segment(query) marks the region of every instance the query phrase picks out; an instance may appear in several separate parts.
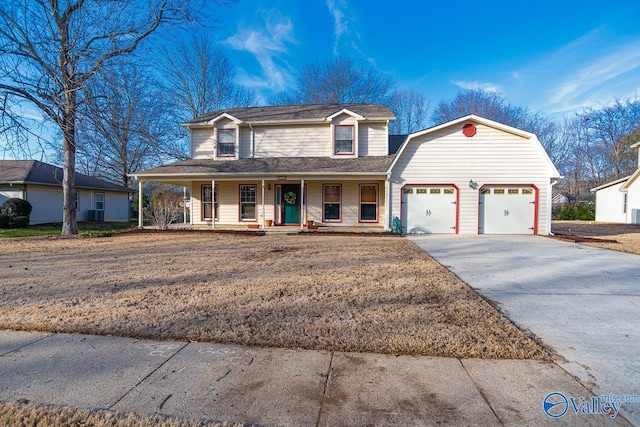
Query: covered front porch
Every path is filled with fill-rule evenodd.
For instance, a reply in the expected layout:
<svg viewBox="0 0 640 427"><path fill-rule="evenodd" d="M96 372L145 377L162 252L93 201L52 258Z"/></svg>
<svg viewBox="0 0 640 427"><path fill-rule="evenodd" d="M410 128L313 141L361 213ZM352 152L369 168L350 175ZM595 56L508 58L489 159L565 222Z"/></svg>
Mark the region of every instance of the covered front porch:
<svg viewBox="0 0 640 427"><path fill-rule="evenodd" d="M344 228L389 230L387 199L389 183L386 177L375 176L341 177L289 177L280 176L241 179L225 177L220 179L183 181L174 179L139 179L139 193L144 194L144 183L151 182L178 185L188 189L189 223L185 224L191 228L248 229L298 229L303 230L317 227L322 230ZM143 228L143 213L139 208L138 227Z"/></svg>
<svg viewBox="0 0 640 427"><path fill-rule="evenodd" d="M308 157L300 158L252 158L224 161L205 159L192 159L132 174L139 182L139 194L144 194L144 184L152 182L176 185L189 188L190 226L204 226L214 228L261 228L280 227L304 229L311 220L320 227L376 227L383 230L389 230L391 222L389 204L390 175L388 169L392 156L380 156L343 159ZM139 227L143 227L143 213L139 210Z"/></svg>

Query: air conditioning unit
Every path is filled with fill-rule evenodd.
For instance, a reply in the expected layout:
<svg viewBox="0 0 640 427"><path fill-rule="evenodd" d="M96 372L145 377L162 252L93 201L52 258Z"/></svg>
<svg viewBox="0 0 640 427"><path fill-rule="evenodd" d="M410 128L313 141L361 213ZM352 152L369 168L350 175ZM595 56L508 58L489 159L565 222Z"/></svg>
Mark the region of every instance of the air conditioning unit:
<svg viewBox="0 0 640 427"><path fill-rule="evenodd" d="M632 209L631 212L631 224L640 224L640 209Z"/></svg>

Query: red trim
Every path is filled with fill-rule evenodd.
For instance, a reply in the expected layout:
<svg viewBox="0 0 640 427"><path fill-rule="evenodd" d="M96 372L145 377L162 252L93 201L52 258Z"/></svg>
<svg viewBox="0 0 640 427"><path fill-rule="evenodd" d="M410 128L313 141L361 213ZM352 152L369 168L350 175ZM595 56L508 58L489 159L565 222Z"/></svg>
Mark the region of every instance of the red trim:
<svg viewBox="0 0 640 427"><path fill-rule="evenodd" d="M322 222L335 223L342 223L342 209L343 205L342 196L343 193L342 188L342 183L323 183L322 186ZM325 212L324 208L325 202L325 186L338 186L340 189L340 197L339 206L340 210L339 215L339 220L331 219L329 220L325 219Z"/></svg>
<svg viewBox="0 0 640 427"><path fill-rule="evenodd" d="M355 155L355 146L356 142L355 137L355 125L334 125L333 140L333 152L334 156L351 156ZM336 131L338 127L351 127L352 129L352 151L349 153L337 153L336 148Z"/></svg>
<svg viewBox="0 0 640 427"><path fill-rule="evenodd" d="M258 184L249 184L243 183L245 184L238 184L238 218L239 222L257 222L258 220L257 199L258 191L257 193ZM242 213L241 190L241 186L255 186L255 198L254 207L255 219L242 219Z"/></svg>
<svg viewBox="0 0 640 427"><path fill-rule="evenodd" d="M215 137L215 141L216 157L219 158L235 158L236 156L237 147L236 134L236 129L216 128L215 127L216 132ZM232 154L220 155L219 144L219 132L222 131L232 131L233 133L234 149L234 153Z"/></svg>
<svg viewBox="0 0 640 427"><path fill-rule="evenodd" d="M480 232L480 200L481 192L484 187L502 187L506 188L521 187L525 187L530 186L534 191L534 216L533 235L538 235L539 209L539 191L538 187L534 184L530 183L523 183L517 184L511 183L507 184L501 183L486 183L481 186L477 189L478 205L478 234L484 234Z"/></svg>
<svg viewBox="0 0 640 427"><path fill-rule="evenodd" d="M459 188L456 184L450 183L430 183L426 184L422 183L408 183L403 185L400 189L400 218L403 219L403 196L405 187L453 187L455 190L456 204L455 227L455 234L459 234L459 226L460 204L460 192Z"/></svg>
<svg viewBox="0 0 640 427"><path fill-rule="evenodd" d="M379 223L380 219L379 211L380 205L379 183L369 183L363 182L365 183L358 183L358 223L363 224L374 224ZM365 221L361 220L361 208L362 204L361 197L361 189L363 185L376 185L376 220L374 221L369 220ZM371 202L366 202L369 204Z"/></svg>

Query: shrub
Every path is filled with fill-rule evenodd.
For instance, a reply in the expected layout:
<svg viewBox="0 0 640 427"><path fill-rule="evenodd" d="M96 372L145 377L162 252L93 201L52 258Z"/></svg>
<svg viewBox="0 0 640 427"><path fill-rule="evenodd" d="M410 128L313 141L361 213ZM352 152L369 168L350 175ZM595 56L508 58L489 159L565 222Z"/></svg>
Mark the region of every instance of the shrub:
<svg viewBox="0 0 640 427"><path fill-rule="evenodd" d="M0 208L0 213L7 215L13 220L17 217L23 216L25 217L29 217L32 211L32 206L28 201L18 198L12 198L5 201Z"/></svg>
<svg viewBox="0 0 640 427"><path fill-rule="evenodd" d="M0 213L0 228L8 228L10 227L11 219L8 215Z"/></svg>
<svg viewBox="0 0 640 427"><path fill-rule="evenodd" d="M572 220L595 221L595 205L592 203L580 203L575 205L567 204L553 207L552 219L557 220Z"/></svg>
<svg viewBox="0 0 640 427"><path fill-rule="evenodd" d="M25 228L29 225L30 219L28 216L16 216L13 222L15 228Z"/></svg>
<svg viewBox="0 0 640 427"><path fill-rule="evenodd" d="M151 224L162 230L168 229L169 225L178 218L181 212L180 204L182 203L183 199L182 195L168 187L167 188L157 187L153 192L151 200L149 204L144 210L145 215L149 220Z"/></svg>

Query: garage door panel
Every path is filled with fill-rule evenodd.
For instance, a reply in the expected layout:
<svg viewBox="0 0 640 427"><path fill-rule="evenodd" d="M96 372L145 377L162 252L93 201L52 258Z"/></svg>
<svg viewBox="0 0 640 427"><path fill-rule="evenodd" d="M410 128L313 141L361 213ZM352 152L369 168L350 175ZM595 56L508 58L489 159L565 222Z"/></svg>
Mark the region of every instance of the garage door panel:
<svg viewBox="0 0 640 427"><path fill-rule="evenodd" d="M536 206L535 201L535 193L532 187L528 186L520 187L489 187L481 189L479 209L479 232L483 234L534 234L535 210Z"/></svg>
<svg viewBox="0 0 640 427"><path fill-rule="evenodd" d="M454 187L410 187L403 190L403 197L405 217L403 221L406 227L406 232L410 234L452 233L456 233L456 218L457 214L456 191Z"/></svg>

